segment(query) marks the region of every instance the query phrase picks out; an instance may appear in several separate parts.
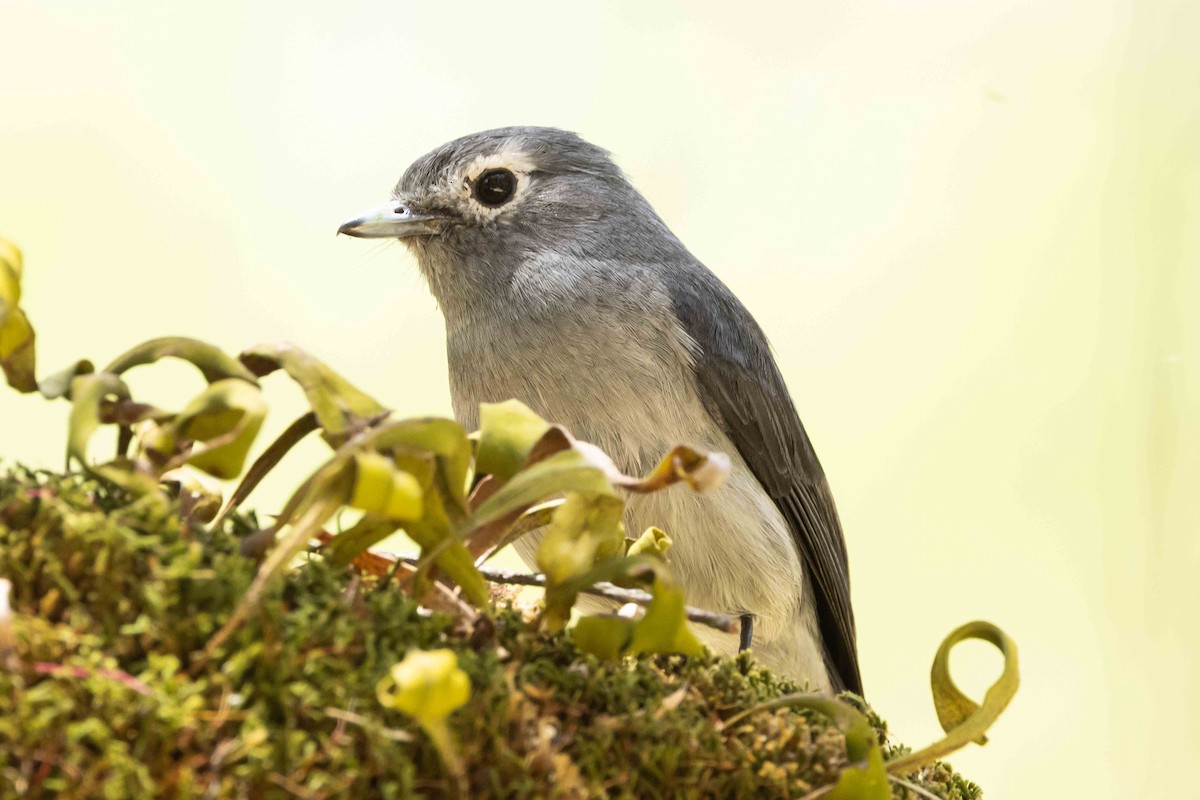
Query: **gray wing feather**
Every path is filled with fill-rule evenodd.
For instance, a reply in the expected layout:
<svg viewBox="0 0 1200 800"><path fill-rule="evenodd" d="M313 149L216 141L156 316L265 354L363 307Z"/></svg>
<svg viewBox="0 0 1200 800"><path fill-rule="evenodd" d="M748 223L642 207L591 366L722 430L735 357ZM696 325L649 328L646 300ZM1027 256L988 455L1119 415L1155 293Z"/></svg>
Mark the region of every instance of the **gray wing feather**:
<svg viewBox="0 0 1200 800"><path fill-rule="evenodd" d="M825 660L835 691L847 690L862 694L844 539L834 502L821 466L793 404L761 329L728 289L705 268L697 264L673 283L672 300L681 323L698 347L695 369L698 388L705 407L725 432L787 520L814 592L816 614L825 649Z"/></svg>

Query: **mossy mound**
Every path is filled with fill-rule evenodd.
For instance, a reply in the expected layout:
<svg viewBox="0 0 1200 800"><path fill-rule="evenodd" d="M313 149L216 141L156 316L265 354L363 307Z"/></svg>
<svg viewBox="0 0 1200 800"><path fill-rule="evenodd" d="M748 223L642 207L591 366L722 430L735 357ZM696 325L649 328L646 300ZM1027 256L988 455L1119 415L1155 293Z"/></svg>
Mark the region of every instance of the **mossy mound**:
<svg viewBox="0 0 1200 800"><path fill-rule="evenodd" d="M721 719L798 687L757 667L751 659L655 657L605 664L576 650L567 637L541 635L511 608L498 612L495 621L468 625L423 610L394 587L332 569L317 557L278 580L255 614L206 662L200 651L240 599L255 574L256 562L241 555L239 535L253 531L253 520L235 520L227 531L188 530L174 509L154 497L134 501L91 480L15 469L0 477L0 576L11 581L12 618L0 624L0 798L279 797L453 797L455 784L418 725L378 704L374 686L411 648L451 648L471 680L471 701L450 717L473 797L800 797L833 781L846 759L843 737L822 715L789 709L753 714L729 730L720 730ZM939 763L910 779L939 798L978 798L979 789ZM918 797L897 783L895 797Z"/></svg>

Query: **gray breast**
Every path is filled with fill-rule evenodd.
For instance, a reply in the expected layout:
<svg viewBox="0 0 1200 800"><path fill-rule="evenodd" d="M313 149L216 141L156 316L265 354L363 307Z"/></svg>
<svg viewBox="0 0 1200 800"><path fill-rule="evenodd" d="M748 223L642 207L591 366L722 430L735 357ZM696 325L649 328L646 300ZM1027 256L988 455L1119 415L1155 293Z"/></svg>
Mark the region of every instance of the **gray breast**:
<svg viewBox="0 0 1200 800"><path fill-rule="evenodd" d="M649 270L609 269L603 263L573 262L568 269L533 261L515 274L506 296L447 317L450 382L456 415L469 426L477 423L478 403L518 398L552 421L566 425L573 433L604 448L624 469L639 470L668 447L680 443L712 447L719 433L699 400L691 371L691 340L675 320L669 297Z"/></svg>
<svg viewBox="0 0 1200 800"><path fill-rule="evenodd" d="M478 425L478 403L518 398L549 420L566 425L577 437L596 443L630 473L644 473L677 443L727 453L733 460L733 472L724 487L700 496L682 487L630 500L625 523L633 536L653 524L663 528L676 540L671 559L687 584L691 602L718 610L757 613L761 637L776 636L788 625L801 596L802 580L799 562L784 520L743 461L701 404L692 379L689 344L670 316L665 324L653 324L647 316L593 306L529 315L521 324L482 316L451 329L448 343L452 393L456 414L469 428ZM518 549L529 557L536 540Z"/></svg>

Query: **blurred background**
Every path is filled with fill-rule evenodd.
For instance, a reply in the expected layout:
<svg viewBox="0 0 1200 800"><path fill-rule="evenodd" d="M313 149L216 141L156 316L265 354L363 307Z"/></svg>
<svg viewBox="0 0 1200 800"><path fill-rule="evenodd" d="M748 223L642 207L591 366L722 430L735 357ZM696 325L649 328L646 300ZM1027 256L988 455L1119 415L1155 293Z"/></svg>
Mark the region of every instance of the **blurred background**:
<svg viewBox="0 0 1200 800"><path fill-rule="evenodd" d="M942 636L970 618L994 620L1020 643L1023 686L985 748L971 747L951 760L995 797L1158 797L1190 795L1199 761L1200 500L1200 4L1181 2L858 0L843 3L579 2L454 4L346 0L336 5L5 0L0 12L0 233L25 249L25 306L36 326L42 375L85 355L102 364L142 339L168 334L196 335L234 352L264 340L289 340L313 352L402 415L450 414L441 318L403 248L335 237L339 223L384 200L406 164L440 143L468 132L509 124L559 125L608 148L687 245L736 291L766 330L835 490L848 538L866 693L903 741L918 747L939 734L927 687L929 663ZM61 466L67 406L0 390L0 454L7 460ZM182 401L200 386L189 368L170 365L134 373L134 391L159 402ZM250 502L269 512L323 451L311 441ZM978 696L1000 669L997 655L964 644L954 660L963 685ZM299 393L280 378L269 382L274 434L300 411Z"/></svg>

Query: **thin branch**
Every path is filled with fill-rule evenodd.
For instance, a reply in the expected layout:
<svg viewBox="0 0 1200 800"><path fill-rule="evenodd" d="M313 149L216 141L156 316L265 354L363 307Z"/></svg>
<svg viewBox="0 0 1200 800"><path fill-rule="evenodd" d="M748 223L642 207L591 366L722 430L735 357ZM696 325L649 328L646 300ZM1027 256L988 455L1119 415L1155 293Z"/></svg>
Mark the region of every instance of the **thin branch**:
<svg viewBox="0 0 1200 800"><path fill-rule="evenodd" d="M745 718L763 711L771 711L790 706L798 700L803 700L813 698L821 699L825 697L819 693L802 692L785 695L762 702L738 712L721 723L721 730L730 730L739 722Z"/></svg>
<svg viewBox="0 0 1200 800"><path fill-rule="evenodd" d="M653 599L653 595L640 590L623 588L604 581L582 590L585 593L606 598L621 603L632 603L643 606L648 605ZM546 584L545 575L538 573L522 573L499 569L479 569L485 580L494 583L545 588ZM724 614L685 606L685 611L688 619L726 633L736 633L739 629L739 622L737 618ZM389 554L389 556L408 564L417 564L421 561L419 557Z"/></svg>
<svg viewBox="0 0 1200 800"><path fill-rule="evenodd" d="M930 800L942 800L938 796L930 792L919 785L894 775L888 775L888 780L905 788L921 796Z"/></svg>
<svg viewBox="0 0 1200 800"><path fill-rule="evenodd" d="M323 710L327 715L344 723L350 723L374 731L384 738L399 742L411 742L415 738L412 734L404 730L384 727L379 721L350 711L333 707L328 707Z"/></svg>
<svg viewBox="0 0 1200 800"><path fill-rule="evenodd" d="M71 666L58 663L38 662L34 665L35 673L42 674L58 675L80 679L88 678L94 675L118 682L135 692L144 696L153 696L153 690L146 683L122 670L116 669L101 669L95 670L85 667Z"/></svg>
<svg viewBox="0 0 1200 800"><path fill-rule="evenodd" d="M803 796L798 800L816 800L831 792L837 784L835 783L831 783L820 787L813 791Z"/></svg>

